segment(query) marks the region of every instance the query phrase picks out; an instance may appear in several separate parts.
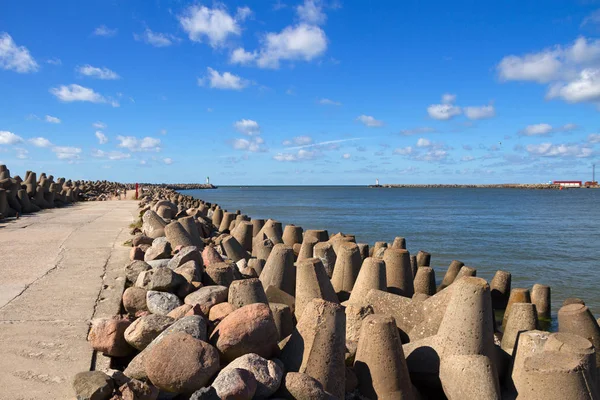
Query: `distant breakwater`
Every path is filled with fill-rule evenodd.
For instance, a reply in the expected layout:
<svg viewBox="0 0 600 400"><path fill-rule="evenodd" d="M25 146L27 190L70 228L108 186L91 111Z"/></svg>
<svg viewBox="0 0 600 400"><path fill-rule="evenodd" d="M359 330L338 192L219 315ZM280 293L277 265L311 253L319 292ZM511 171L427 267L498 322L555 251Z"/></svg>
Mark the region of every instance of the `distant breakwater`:
<svg viewBox="0 0 600 400"><path fill-rule="evenodd" d="M534 189L538 190L549 189L560 189L561 185L549 184L385 184L383 185L369 185L370 188L500 188L523 189Z"/></svg>
<svg viewBox="0 0 600 400"><path fill-rule="evenodd" d="M174 190L176 191L183 190L206 189L217 189L217 187L209 183L208 184L190 183L184 184L180 183L178 184L141 184L144 186L148 186L161 188Z"/></svg>

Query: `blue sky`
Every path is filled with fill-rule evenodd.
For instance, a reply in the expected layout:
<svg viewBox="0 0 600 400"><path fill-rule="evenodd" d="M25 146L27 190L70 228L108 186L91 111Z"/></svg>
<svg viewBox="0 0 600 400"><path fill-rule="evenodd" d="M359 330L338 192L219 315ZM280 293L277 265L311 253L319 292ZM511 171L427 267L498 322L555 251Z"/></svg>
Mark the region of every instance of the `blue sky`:
<svg viewBox="0 0 600 400"><path fill-rule="evenodd" d="M600 149L600 1L514 1L492 2L307 0L200 2L176 1L21 1L3 2L0 11L0 159L17 175L30 169L78 179L107 179L131 182L202 182L208 175L214 184L370 184L378 177L382 183L476 183L543 182L555 179L589 180Z"/></svg>

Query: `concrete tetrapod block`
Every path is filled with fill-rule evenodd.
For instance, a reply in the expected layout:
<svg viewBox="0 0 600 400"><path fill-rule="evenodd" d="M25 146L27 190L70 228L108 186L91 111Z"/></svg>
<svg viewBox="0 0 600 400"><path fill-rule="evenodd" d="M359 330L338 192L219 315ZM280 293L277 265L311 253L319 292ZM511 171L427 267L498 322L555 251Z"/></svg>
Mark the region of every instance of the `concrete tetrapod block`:
<svg viewBox="0 0 600 400"><path fill-rule="evenodd" d="M280 222L270 219L265 222L265 223L258 234L257 234L256 238L262 240L266 238L270 239L274 244L279 244L283 243L282 237L283 233L282 229L282 225Z"/></svg>
<svg viewBox="0 0 600 400"><path fill-rule="evenodd" d="M417 267L428 266L430 266L431 258L431 254L427 252L420 250L419 250L416 257L417 257Z"/></svg>
<svg viewBox="0 0 600 400"><path fill-rule="evenodd" d="M406 239L403 237L395 237L393 242L391 246L391 248L400 249L406 249Z"/></svg>
<svg viewBox="0 0 600 400"><path fill-rule="evenodd" d="M304 313L298 323L289 340L282 349L281 358L285 366L286 371L305 373L320 382L326 391L340 399L344 398L345 390L345 339L346 323L344 311L341 305L333 303L320 299L314 299L305 309Z"/></svg>
<svg viewBox="0 0 600 400"><path fill-rule="evenodd" d="M490 284L493 308L500 310L506 309L511 290L511 273L506 271L498 270L495 274Z"/></svg>
<svg viewBox="0 0 600 400"><path fill-rule="evenodd" d="M549 286L540 284L534 284L531 293L531 299L533 304L535 304L539 320L540 319L545 320L549 320L551 317L551 291Z"/></svg>
<svg viewBox="0 0 600 400"><path fill-rule="evenodd" d="M436 292L435 273L433 268L424 266L417 269L417 273L414 279L414 287L415 293L421 293L426 294L430 296L434 295Z"/></svg>
<svg viewBox="0 0 600 400"><path fill-rule="evenodd" d="M359 248L360 253L363 261L368 257L369 257L369 245L366 243L357 243L357 245Z"/></svg>
<svg viewBox="0 0 600 400"><path fill-rule="evenodd" d="M573 353L584 358L586 365L586 370L590 373L589 381L594 383L597 392L598 390L598 370L595 365L596 361L596 351L590 341L577 335L559 332L551 334L544 345L544 351L553 351Z"/></svg>
<svg viewBox="0 0 600 400"><path fill-rule="evenodd" d="M387 291L386 270L386 263L381 259L368 257L363 262L357 278L349 298L350 302L358 303L362 302L367 295L369 290L372 289Z"/></svg>
<svg viewBox="0 0 600 400"><path fill-rule="evenodd" d="M566 399L573 400L589 400L598 399L594 385L589 381L590 374L585 357L576 354L554 351L546 351L534 354L525 360L519 390L519 400L562 400Z"/></svg>
<svg viewBox="0 0 600 400"><path fill-rule="evenodd" d="M219 232L224 232L225 230L229 230L229 227L232 221L234 221L236 217L235 213L228 212L224 212L223 215L221 222L218 228Z"/></svg>
<svg viewBox="0 0 600 400"><path fill-rule="evenodd" d="M336 255L332 245L327 242L319 242L314 246L313 250L315 258L319 258L321 261L328 277L331 278L332 276L336 260Z"/></svg>
<svg viewBox="0 0 600 400"><path fill-rule="evenodd" d="M354 370L357 376L359 385L359 391L368 398L375 399L387 399L410 400L414 399L413 391L399 334L394 319L389 316L375 314L368 316L363 320L358 343L358 347L354 363Z"/></svg>
<svg viewBox="0 0 600 400"><path fill-rule="evenodd" d="M292 333L294 329L294 318L291 309L288 305L279 303L269 303L270 308L279 334L279 340L284 339Z"/></svg>
<svg viewBox="0 0 600 400"><path fill-rule="evenodd" d="M303 231L302 227L296 226L291 224L285 226L282 236L283 243L289 246L292 246L297 243L302 243L303 239Z"/></svg>
<svg viewBox="0 0 600 400"><path fill-rule="evenodd" d="M413 255L410 256L410 261L412 273L413 279L415 275L416 277L417 267L418 269L417 261L417 257Z"/></svg>
<svg viewBox="0 0 600 400"><path fill-rule="evenodd" d="M476 277L477 273L476 269L472 267L467 266L463 266L460 270L455 279L455 281L456 281L464 277Z"/></svg>
<svg viewBox="0 0 600 400"><path fill-rule="evenodd" d="M370 256L373 257L379 257L379 253L380 254L382 255L384 251L388 248L388 243L383 241L379 241L375 242L373 247L370 252Z"/></svg>
<svg viewBox="0 0 600 400"><path fill-rule="evenodd" d="M304 237L312 237L316 238L319 242L327 242L329 239L328 231L326 230L306 230L304 234Z"/></svg>
<svg viewBox="0 0 600 400"><path fill-rule="evenodd" d="M487 356L481 355L453 355L442 359L440 366L440 377L445 395L450 400L478 399L479 400L501 400L501 395L496 368L493 362Z"/></svg>
<svg viewBox="0 0 600 400"><path fill-rule="evenodd" d="M252 268L256 273L259 278L266 262L266 260L264 259L254 258L250 258L248 261L248 265L247 263L248 268Z"/></svg>
<svg viewBox="0 0 600 400"><path fill-rule="evenodd" d="M253 228L252 233L253 237L256 237L264 225L265 222L264 219L256 219L252 218L250 222L251 222Z"/></svg>
<svg viewBox="0 0 600 400"><path fill-rule="evenodd" d="M543 352L545 344L550 334L549 332L537 330L530 330L532 331L522 332L518 335L513 354L514 361L512 367L512 373L511 371L512 380L517 392L519 392L523 374L525 360L531 356L531 355Z"/></svg>
<svg viewBox="0 0 600 400"><path fill-rule="evenodd" d="M40 208L36 205L31 202L29 197L27 194L26 190L22 189L18 191L18 199L22 206L22 212L25 213L31 213L40 211Z"/></svg>
<svg viewBox="0 0 600 400"><path fill-rule="evenodd" d="M336 252L337 257L336 262L331 280L333 287L337 294L340 301L347 301L352 290L360 269L362 261L358 247L355 243L342 242L338 246ZM337 247L334 243L334 249Z"/></svg>
<svg viewBox="0 0 600 400"><path fill-rule="evenodd" d="M503 330L505 329L507 321L511 311L512 305L516 303L531 303L530 293L528 289L524 288L515 288L511 290L509 299L506 308L503 318L502 325Z"/></svg>
<svg viewBox="0 0 600 400"><path fill-rule="evenodd" d="M384 253L383 257L386 267L386 271L387 291L396 294L407 297L412 297L414 294L414 287L412 269L410 263L410 254L407 250L392 248L388 248Z"/></svg>
<svg viewBox="0 0 600 400"><path fill-rule="evenodd" d="M296 267L294 264L294 256L292 247L282 244L278 244L274 246L272 251L268 258L260 276L260 280L266 290L269 286L273 286L288 293L292 296L295 296L296 280Z"/></svg>
<svg viewBox="0 0 600 400"><path fill-rule="evenodd" d="M571 304L566 306L561 307L558 312L558 316L559 332L564 333L571 333L582 337L590 341L596 349L600 349L600 328L596 320L587 306L580 304ZM600 368L600 352L596 352L596 366Z"/></svg>
<svg viewBox="0 0 600 400"><path fill-rule="evenodd" d="M192 238L178 221L174 221L166 225L164 229L167 240L171 245L173 249L177 248L179 246L185 247L190 246L194 246Z"/></svg>
<svg viewBox="0 0 600 400"><path fill-rule="evenodd" d="M258 278L253 278L251 279L236 280L230 284L228 296L228 302L237 309L250 304L258 303L269 304L263 286Z"/></svg>
<svg viewBox="0 0 600 400"><path fill-rule="evenodd" d="M306 306L315 298L321 299L335 303L340 303L337 296L321 262L319 258L311 258L299 261L296 265L295 314L297 320L300 320Z"/></svg>
<svg viewBox="0 0 600 400"><path fill-rule="evenodd" d="M228 258L235 262L237 262L242 259L249 259L250 255L246 252L242 246L236 239L234 236L229 235L223 239L221 243L224 251Z"/></svg>
<svg viewBox="0 0 600 400"><path fill-rule="evenodd" d="M251 252L252 250L253 239L252 232L253 227L251 223L247 221L239 221L236 226L232 232L232 236L235 237L245 251Z"/></svg>
<svg viewBox="0 0 600 400"><path fill-rule="evenodd" d="M185 217L178 220L178 221L191 238L194 245L201 249L204 247L204 243L201 238L200 233L196 224L194 216L188 216L190 217Z"/></svg>
<svg viewBox="0 0 600 400"><path fill-rule="evenodd" d="M420 390L431 391L435 392L440 384L440 363L444 358L459 355L483 355L490 359L492 363L496 363L496 348L494 344L494 336L491 299L489 286L484 279L472 277L465 277L444 290L452 289L451 297L436 335L403 345L412 381ZM499 380L496 372L495 379Z"/></svg>
<svg viewBox="0 0 600 400"><path fill-rule="evenodd" d="M438 286L437 292L441 291L453 283L460 270L464 266L463 262L457 260L453 260L450 264L439 287Z"/></svg>
<svg viewBox="0 0 600 400"><path fill-rule="evenodd" d="M257 236L253 241L252 256L258 259L262 259L266 261L268 259L271 252L275 244L269 239L259 239Z"/></svg>
<svg viewBox="0 0 600 400"><path fill-rule="evenodd" d="M298 253L297 261L300 261L305 259L309 259L314 257L314 248L318 242L316 238L310 237L306 238L305 237L303 241L302 241L300 249Z"/></svg>
<svg viewBox="0 0 600 400"><path fill-rule="evenodd" d="M223 210L220 208L216 208L213 213L212 216L212 222L214 226L218 229L222 221L223 217Z"/></svg>
<svg viewBox="0 0 600 400"><path fill-rule="evenodd" d="M528 303L516 303L512 305L512 309L505 328L500 347L510 355L512 355L518 336L521 332L533 330L537 329L537 314L535 305Z"/></svg>

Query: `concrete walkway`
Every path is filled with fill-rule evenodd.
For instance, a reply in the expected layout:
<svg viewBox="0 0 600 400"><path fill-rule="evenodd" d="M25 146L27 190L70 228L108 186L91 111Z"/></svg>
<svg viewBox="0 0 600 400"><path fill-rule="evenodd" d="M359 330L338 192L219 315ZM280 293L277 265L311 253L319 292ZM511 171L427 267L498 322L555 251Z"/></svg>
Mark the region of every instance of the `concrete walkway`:
<svg viewBox="0 0 600 400"><path fill-rule="evenodd" d="M75 373L93 368L92 351L86 340L90 319L95 316L104 316L118 311L119 299L123 284L122 278L118 278L128 260L129 248L122 246L123 242L130 238L128 225L132 222L137 211L137 201L110 201L81 203L66 208L49 210L6 223L0 223L0 399L22 400L37 399L74 399L71 382Z"/></svg>

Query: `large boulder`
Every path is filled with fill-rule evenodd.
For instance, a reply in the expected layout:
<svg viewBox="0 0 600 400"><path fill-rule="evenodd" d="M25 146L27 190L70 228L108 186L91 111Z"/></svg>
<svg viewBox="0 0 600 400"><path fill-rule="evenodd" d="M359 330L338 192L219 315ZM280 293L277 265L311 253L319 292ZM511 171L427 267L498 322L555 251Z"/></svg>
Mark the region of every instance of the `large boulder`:
<svg viewBox="0 0 600 400"><path fill-rule="evenodd" d="M124 337L125 330L129 327L130 321L125 319L111 318L100 318L92 321L92 325L88 337L88 339L93 349L102 353L108 356L119 357L129 356L134 350L127 342Z"/></svg>
<svg viewBox="0 0 600 400"><path fill-rule="evenodd" d="M148 237L155 239L160 237L165 236L164 230L166 223L155 211L149 210L143 214L142 219L142 233Z"/></svg>
<svg viewBox="0 0 600 400"><path fill-rule="evenodd" d="M144 359L144 366L150 381L160 389L167 392L190 394L205 386L219 370L219 355L216 349L212 346L187 334L178 332L167 336L158 343L150 348L147 355Z"/></svg>
<svg viewBox="0 0 600 400"><path fill-rule="evenodd" d="M84 371L86 372L81 372L75 375L73 382L73 386L77 400L107 400L111 398L114 387L114 384L111 378L106 374L100 371Z"/></svg>
<svg viewBox="0 0 600 400"><path fill-rule="evenodd" d="M212 385L220 399L225 400L250 400L254 397L257 387L256 379L252 373L244 369L233 368L221 372L214 381Z"/></svg>
<svg viewBox="0 0 600 400"><path fill-rule="evenodd" d="M184 300L185 304L195 305L196 304L200 305L202 312L206 315L208 315L210 310L214 305L226 302L228 297L228 288L224 286L206 286L199 289L186 296Z"/></svg>
<svg viewBox="0 0 600 400"><path fill-rule="evenodd" d="M282 381L283 373L283 365L278 359L270 360L266 359L256 354L251 353L240 357L234 360L224 368L222 369L221 374L234 369L242 369L251 372L257 383L255 398L267 398L277 391Z"/></svg>
<svg viewBox="0 0 600 400"><path fill-rule="evenodd" d="M155 314L151 314L139 318L132 323L125 331L125 339L130 345L140 351L147 347L152 341L166 329L173 324L174 319L168 316Z"/></svg>
<svg viewBox="0 0 600 400"><path fill-rule="evenodd" d="M153 291L151 290L147 292L146 299L147 306L149 311L154 314L166 315L174 309L182 305L181 300L175 295L171 293L165 292Z"/></svg>

